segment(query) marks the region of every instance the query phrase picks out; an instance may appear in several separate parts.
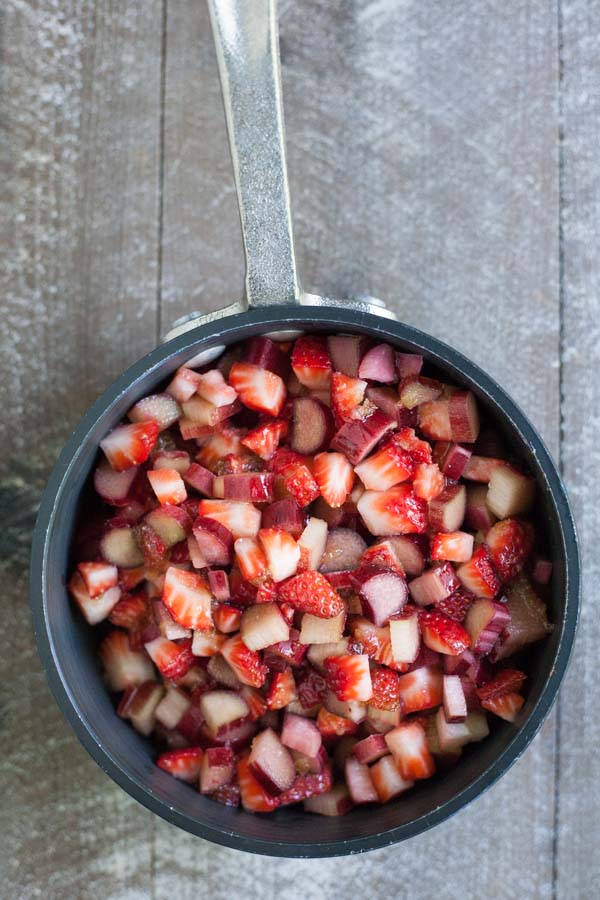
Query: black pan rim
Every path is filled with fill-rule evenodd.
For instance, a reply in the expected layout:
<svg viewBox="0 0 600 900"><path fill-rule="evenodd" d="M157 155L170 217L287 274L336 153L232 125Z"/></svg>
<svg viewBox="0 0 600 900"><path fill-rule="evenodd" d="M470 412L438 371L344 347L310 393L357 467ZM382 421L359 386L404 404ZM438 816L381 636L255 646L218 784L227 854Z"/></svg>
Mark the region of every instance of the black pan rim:
<svg viewBox="0 0 600 900"><path fill-rule="evenodd" d="M150 352L117 378L84 415L59 456L42 497L32 543L30 575L30 603L37 646L54 698L82 744L103 770L142 805L190 833L234 849L270 856L297 858L321 858L354 854L385 847L418 835L458 812L494 784L526 750L552 708L571 655L579 615L580 575L579 553L575 525L562 479L540 435L516 403L490 376L458 351L414 327L348 308L285 306L251 310L199 326ZM566 592L563 623L553 667L535 706L502 753L464 789L432 811L402 825L366 837L315 844L249 838L225 828L212 827L177 811L153 795L145 785L125 771L96 737L91 723L84 718L63 678L48 629L45 596L47 555L56 502L67 484L71 467L95 422L141 378L187 350L186 359L208 342L214 346L240 339L241 334L231 337L232 331L248 331L257 325L271 330L328 326L391 336L412 345L473 381L496 410L510 421L535 458L555 506L560 525L561 549L565 563Z"/></svg>

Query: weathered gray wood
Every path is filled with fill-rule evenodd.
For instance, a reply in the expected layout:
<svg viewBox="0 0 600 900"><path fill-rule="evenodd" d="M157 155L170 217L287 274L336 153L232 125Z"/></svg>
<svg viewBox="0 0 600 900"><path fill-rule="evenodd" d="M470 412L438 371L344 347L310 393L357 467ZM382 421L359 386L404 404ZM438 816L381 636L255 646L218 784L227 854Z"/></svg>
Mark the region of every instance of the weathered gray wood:
<svg viewBox="0 0 600 900"><path fill-rule="evenodd" d="M600 893L600 861L597 853L600 830L600 808L598 788L600 777L597 670L600 623L597 608L598 597L600 524L597 512L600 471L599 438L600 392L597 375L600 358L600 270L597 259L600 242L600 173L597 156L600 139L600 98L598 90L597 36L600 25L600 10L597 5L577 0L562 2L562 96L563 162L562 177L563 285L564 333L562 359L563 412L562 447L564 474L573 504L579 531L584 569L581 621L573 659L562 693L560 706L559 793L557 844L557 897L561 900L597 897Z"/></svg>
<svg viewBox="0 0 600 900"><path fill-rule="evenodd" d="M281 4L280 23L289 160L300 275L307 286L337 294L363 290L385 298L408 321L443 338L476 359L509 388L531 416L555 451L558 447L558 359L557 22L554 4L538 1L516 6L404 2L333 3L314 0ZM217 306L222 297L236 296L243 282L238 228L207 15L202 4L182 0L168 8L167 62L164 211L163 316ZM545 897L551 894L555 726L551 718L527 755L498 786L457 818L410 844L343 861L344 892L379 897L460 897L476 891L500 898ZM192 897L197 889L195 872L218 899L232 896L333 898L339 896L340 861L267 861L204 845L159 822L156 831L156 896L167 897L175 877L183 897Z"/></svg>
<svg viewBox="0 0 600 900"><path fill-rule="evenodd" d="M28 542L39 491L67 435L83 411L117 373L154 344L156 329L161 16L159 2L28 2L13 0L5 5L2 28L2 119L5 127L2 155L2 315L0 319L0 415L3 452L0 467L2 523L2 614L0 621L0 689L2 762L0 766L0 895L4 898L111 896L147 897L151 889L151 817L107 779L81 747L52 700L33 645L27 599Z"/></svg>

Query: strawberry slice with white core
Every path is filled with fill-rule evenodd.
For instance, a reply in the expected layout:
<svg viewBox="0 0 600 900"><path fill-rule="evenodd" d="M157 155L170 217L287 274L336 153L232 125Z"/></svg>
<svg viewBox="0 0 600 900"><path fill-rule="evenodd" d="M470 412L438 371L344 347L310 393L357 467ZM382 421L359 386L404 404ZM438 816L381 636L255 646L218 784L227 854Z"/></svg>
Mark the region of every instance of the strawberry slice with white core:
<svg viewBox="0 0 600 900"><path fill-rule="evenodd" d="M199 516L213 519L223 525L230 531L234 538L247 537L256 537L260 528L261 520L261 512L252 503L227 500L204 499L199 502Z"/></svg>
<svg viewBox="0 0 600 900"><path fill-rule="evenodd" d="M183 502L187 499L187 492L181 476L178 471L172 468L160 468L162 469L152 470L147 472L148 479L155 494L161 505L177 505Z"/></svg>
<svg viewBox="0 0 600 900"><path fill-rule="evenodd" d="M323 520L316 517L310 517L298 540L298 544L300 549L300 557L298 567L299 571L314 570L319 569L327 541L328 529L327 523Z"/></svg>
<svg viewBox="0 0 600 900"><path fill-rule="evenodd" d="M262 548L256 538L239 538L234 542L235 560L237 565L243 578L255 584L259 584L267 575L267 560Z"/></svg>
<svg viewBox="0 0 600 900"><path fill-rule="evenodd" d="M100 446L114 471L120 472L141 464L147 460L156 442L159 432L159 426L153 421L119 426L111 432L100 442Z"/></svg>
<svg viewBox="0 0 600 900"><path fill-rule="evenodd" d="M367 385L366 381L350 377L338 372L333 372L331 378L331 404L335 417L337 426L341 427L344 422L352 419L356 411L363 402Z"/></svg>
<svg viewBox="0 0 600 900"><path fill-rule="evenodd" d="M150 660L144 653L132 649L127 633L123 631L113 630L105 637L100 646L99 654L103 664L106 679L109 689L116 692L140 685L147 681L154 680L155 671Z"/></svg>
<svg viewBox="0 0 600 900"><path fill-rule="evenodd" d="M194 662L194 657L191 652L190 640L177 643L161 636L156 638L144 644L146 652L164 677L168 679L175 679L184 676Z"/></svg>
<svg viewBox="0 0 600 900"><path fill-rule="evenodd" d="M93 626L106 619L118 603L121 597L121 590L118 586L111 588L95 598L91 598L80 573L76 571L71 578L68 585L68 589L88 623Z"/></svg>
<svg viewBox="0 0 600 900"><path fill-rule="evenodd" d="M498 697L496 697L481 701L482 707L498 716L508 722L515 722L518 713L524 703L524 697L517 692L511 692Z"/></svg>
<svg viewBox="0 0 600 900"><path fill-rule="evenodd" d="M437 667L429 666L423 666L399 677L399 690L402 709L405 715L439 706L442 702L443 675Z"/></svg>
<svg viewBox="0 0 600 900"><path fill-rule="evenodd" d="M213 626L211 608L212 596L206 584L200 576L193 572L188 572L171 566L167 569L162 595L162 602L176 621L184 627L196 630L211 630Z"/></svg>
<svg viewBox="0 0 600 900"><path fill-rule="evenodd" d="M443 492L445 487L445 478L439 469L438 465L434 463L421 463L416 466L413 481L413 489L416 495L422 499L428 501L433 500Z"/></svg>
<svg viewBox="0 0 600 900"><path fill-rule="evenodd" d="M235 635L228 639L221 649L222 656L230 665L238 679L244 684L255 687L261 687L265 682L268 672L267 666L262 662L261 657L247 646L241 635Z"/></svg>
<svg viewBox="0 0 600 900"><path fill-rule="evenodd" d="M488 547L493 565L503 582L509 580L520 572L532 550L534 538L533 528L530 523L526 523L516 519L505 519L494 524L486 535L485 541Z"/></svg>
<svg viewBox="0 0 600 900"><path fill-rule="evenodd" d="M391 755L387 755L370 767L370 775L378 796L380 802L385 803L396 797L400 794L414 786L414 781L405 779L401 775L399 769Z"/></svg>
<svg viewBox="0 0 600 900"><path fill-rule="evenodd" d="M397 436L392 436L379 450L356 466L355 471L367 490L384 491L399 483L407 480L413 475L415 467L412 457L402 446Z"/></svg>
<svg viewBox="0 0 600 900"><path fill-rule="evenodd" d="M390 619L389 623L392 654L394 662L398 664L409 664L415 661L419 652L421 637L418 613L414 611L412 614Z"/></svg>
<svg viewBox="0 0 600 900"><path fill-rule="evenodd" d="M213 690L203 693L199 700L200 709L207 723L210 732L214 735L224 726L244 718L250 713L248 705L241 695L233 691L219 690Z"/></svg>
<svg viewBox="0 0 600 900"><path fill-rule="evenodd" d="M218 631L225 634L233 633L239 630L240 626L242 613L239 608L230 604L222 603L215 607L213 613L213 617L215 625Z"/></svg>
<svg viewBox="0 0 600 900"><path fill-rule="evenodd" d="M259 651L278 643L289 639L290 629L288 624L276 603L262 603L248 608L243 612L240 627L241 636L246 647L253 651Z"/></svg>
<svg viewBox="0 0 600 900"><path fill-rule="evenodd" d="M268 728L254 738L248 762L249 768L254 776L271 795L276 796L292 786L296 773L293 759L289 751L282 743L278 735L270 728Z"/></svg>
<svg viewBox="0 0 600 900"><path fill-rule="evenodd" d="M181 414L181 408L174 398L167 393L163 394L153 395L141 399L128 413L129 420L134 423L144 423L150 421L156 422L161 432L165 430L177 421Z"/></svg>
<svg viewBox="0 0 600 900"><path fill-rule="evenodd" d="M249 432L241 441L242 444L264 460L270 460L273 456L281 440L287 435L289 428L288 423L282 419L271 421L257 427Z"/></svg>
<svg viewBox="0 0 600 900"><path fill-rule="evenodd" d="M348 637L332 643L325 643L321 644L314 642L310 645L307 655L307 658L311 665L320 672L325 673L325 659L331 656L340 656L348 653L349 643ZM326 622L329 620L321 620ZM323 682L323 688L325 683Z"/></svg>
<svg viewBox="0 0 600 900"><path fill-rule="evenodd" d="M97 598L108 590L117 586L118 582L118 571L117 566L104 562L83 562L78 564L78 569L82 577L91 600Z"/></svg>
<svg viewBox="0 0 600 900"><path fill-rule="evenodd" d="M259 530L258 538L266 558L268 568L273 581L277 583L293 576L297 571L301 553L299 545L291 535L279 528L269 528Z"/></svg>
<svg viewBox="0 0 600 900"><path fill-rule="evenodd" d="M431 539L431 560L446 560L454 562L466 562L471 559L473 551L473 535L460 531L441 533L435 534Z"/></svg>
<svg viewBox="0 0 600 900"><path fill-rule="evenodd" d="M366 491L360 498L357 505L358 511L370 533L377 536L382 536L413 533L422 533L426 530L428 522L427 509L427 504L415 495L410 485L400 484L384 492Z"/></svg>
<svg viewBox="0 0 600 900"><path fill-rule="evenodd" d="M192 652L194 656L203 657L212 657L219 653L222 646L226 639L224 635L219 634L214 631L196 631L193 636L192 647Z"/></svg>
<svg viewBox="0 0 600 900"><path fill-rule="evenodd" d="M237 773L241 802L244 809L251 812L259 812L263 813L270 812L279 806L277 798L268 793L261 784L254 776L249 766L249 757L245 756L237 762Z"/></svg>
<svg viewBox="0 0 600 900"><path fill-rule="evenodd" d="M307 335L296 339L291 359L292 369L301 384L313 390L322 390L328 388L332 369L325 338Z"/></svg>
<svg viewBox="0 0 600 900"><path fill-rule="evenodd" d="M168 751L160 755L156 762L157 766L180 780L191 783L196 782L199 776L204 752L201 748L197 747L186 748Z"/></svg>
<svg viewBox="0 0 600 900"><path fill-rule="evenodd" d="M237 393L225 380L222 374L217 368L204 373L199 376L196 392L200 397L217 407L227 406L235 402L237 398Z"/></svg>
<svg viewBox="0 0 600 900"><path fill-rule="evenodd" d="M282 409L287 394L283 380L273 372L248 363L235 362L230 371L229 381L244 405L251 409L274 416L278 416Z"/></svg>
<svg viewBox="0 0 600 900"><path fill-rule="evenodd" d="M353 803L357 805L367 803L377 802L378 796L376 789L371 778L369 767L360 763L356 758L351 756L346 759L344 772L345 776L345 780Z"/></svg>
<svg viewBox="0 0 600 900"><path fill-rule="evenodd" d="M314 476L322 496L331 508L337 508L343 505L352 489L354 481L354 470L344 455L340 453L320 453L314 459Z"/></svg>
<svg viewBox="0 0 600 900"><path fill-rule="evenodd" d="M291 669L288 665L283 671L277 671L273 673L267 693L266 700L269 710L279 710L285 708L298 699L296 689L294 677Z"/></svg>
<svg viewBox="0 0 600 900"><path fill-rule="evenodd" d="M424 611L419 614L419 623L424 644L436 652L452 656L460 655L465 650L469 648L470 642L469 634L460 624L439 612L435 611Z"/></svg>
<svg viewBox="0 0 600 900"><path fill-rule="evenodd" d="M365 702L371 699L373 691L368 656L363 654L346 655L330 657L325 660L325 667L327 683L338 699L344 701L356 700Z"/></svg>
<svg viewBox="0 0 600 900"><path fill-rule="evenodd" d="M477 598L494 599L500 588L500 582L494 570L487 546L482 545L475 552L470 560L459 567L456 573L458 578L466 589Z"/></svg>
<svg viewBox="0 0 600 900"><path fill-rule="evenodd" d="M418 722L401 724L385 735L386 742L402 777L407 780L418 780L431 777L435 772L435 764L428 747L425 731Z"/></svg>
<svg viewBox="0 0 600 900"><path fill-rule="evenodd" d="M525 475L508 465L495 467L490 476L487 495L487 504L490 510L500 519L521 515L529 510L533 503L535 495L535 479Z"/></svg>
<svg viewBox="0 0 600 900"><path fill-rule="evenodd" d="M191 630L180 625L171 615L167 609L160 600L154 600L152 604L155 619L161 635L171 640L177 640L183 638L191 638Z"/></svg>
<svg viewBox="0 0 600 900"><path fill-rule="evenodd" d="M323 618L328 618L337 616L346 609L341 598L329 584L324 575L318 572L310 571L296 576L283 583L279 590L279 597L281 601L287 603L295 609Z"/></svg>

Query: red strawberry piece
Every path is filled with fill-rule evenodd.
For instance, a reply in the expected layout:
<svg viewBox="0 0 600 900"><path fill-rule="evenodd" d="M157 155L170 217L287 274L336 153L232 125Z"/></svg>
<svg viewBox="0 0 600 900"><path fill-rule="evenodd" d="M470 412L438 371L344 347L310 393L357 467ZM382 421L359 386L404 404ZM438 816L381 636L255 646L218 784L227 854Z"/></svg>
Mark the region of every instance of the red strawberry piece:
<svg viewBox="0 0 600 900"><path fill-rule="evenodd" d="M448 560L454 562L465 562L471 559L473 548L473 536L465 532L457 531L458 532L440 533L434 535L431 540L431 560Z"/></svg>
<svg viewBox="0 0 600 900"><path fill-rule="evenodd" d="M352 655L333 656L325 659L326 681L329 687L341 701L369 701L373 695L373 691L369 663L369 657L365 654L350 654Z"/></svg>
<svg viewBox="0 0 600 900"><path fill-rule="evenodd" d="M123 591L133 591L145 578L145 568L141 566L131 569L119 569L119 585Z"/></svg>
<svg viewBox="0 0 600 900"><path fill-rule="evenodd" d="M95 599L110 589L117 586L118 582L118 571L117 566L104 562L80 562L77 567L81 575L90 598Z"/></svg>
<svg viewBox="0 0 600 900"><path fill-rule="evenodd" d="M241 441L242 444L264 460L270 460L278 447L281 440L287 436L289 429L288 423L283 419L277 419L258 426L249 432Z"/></svg>
<svg viewBox="0 0 600 900"><path fill-rule="evenodd" d="M492 526L486 535L485 541L489 550L493 565L500 578L504 581L512 579L523 567L532 549L534 539L533 528L530 523L520 521L516 519L505 519Z"/></svg>
<svg viewBox="0 0 600 900"><path fill-rule="evenodd" d="M121 598L111 611L108 618L112 625L130 630L135 630L141 627L148 619L150 612L148 598L144 590L136 594L126 594L121 596Z"/></svg>
<svg viewBox="0 0 600 900"><path fill-rule="evenodd" d="M241 610L237 607L226 603L222 603L214 609L213 614L214 624L218 631L224 634L232 633L239 630L241 619Z"/></svg>
<svg viewBox="0 0 600 900"><path fill-rule="evenodd" d="M360 653L365 653L368 657L385 666L396 668L392 655L391 639L389 626L379 627L364 617L360 616L352 619L351 632L355 643Z"/></svg>
<svg viewBox="0 0 600 900"><path fill-rule="evenodd" d="M266 578L268 573L267 566L267 560L262 548L257 539L253 538L238 538L235 542L234 546L236 563L244 579L257 585Z"/></svg>
<svg viewBox="0 0 600 900"><path fill-rule="evenodd" d="M331 789L332 785L332 777L330 768L327 766L320 772L301 775L297 775L294 782L290 788L280 794L278 798L279 806L283 806L302 801L319 794L325 793Z"/></svg>
<svg viewBox="0 0 600 900"><path fill-rule="evenodd" d="M160 755L156 762L157 766L177 778L184 781L191 782L196 782L199 776L204 751L199 747L190 747L190 748L168 751Z"/></svg>
<svg viewBox="0 0 600 900"><path fill-rule="evenodd" d="M396 764L392 756L388 754L374 764L370 769L370 775L378 796L380 802L385 803L407 790L413 786L413 781L407 781L402 777Z"/></svg>
<svg viewBox="0 0 600 900"><path fill-rule="evenodd" d="M240 692L241 695L248 705L250 718L255 721L261 717L267 710L267 702L260 692L255 688L245 685L244 685Z"/></svg>
<svg viewBox="0 0 600 900"><path fill-rule="evenodd" d="M331 375L331 364L325 339L321 337L307 335L301 337L296 340L292 354L291 361L292 369L301 384L313 390L323 390L328 387Z"/></svg>
<svg viewBox="0 0 600 900"><path fill-rule="evenodd" d="M469 608L474 600L463 591L459 590L435 603L436 610L457 622L463 622Z"/></svg>
<svg viewBox="0 0 600 900"><path fill-rule="evenodd" d="M422 611L419 615L419 623L423 640L427 647L437 652L453 656L457 656L470 646L470 638L468 633L459 623L437 611Z"/></svg>
<svg viewBox="0 0 600 900"><path fill-rule="evenodd" d="M371 676L373 695L369 702L370 706L376 707L377 709L394 710L398 708L399 702L399 695L398 674L388 668L378 668L371 671Z"/></svg>
<svg viewBox="0 0 600 900"><path fill-rule="evenodd" d="M354 466L365 458L386 433L396 427L396 421L371 404L363 411L357 411L358 417L344 423L334 437L331 443L331 449L342 452Z"/></svg>
<svg viewBox="0 0 600 900"><path fill-rule="evenodd" d="M527 676L522 672L515 669L508 668L498 671L491 680L477 689L477 693L481 701L498 698L505 694L516 692L520 690Z"/></svg>
<svg viewBox="0 0 600 900"><path fill-rule="evenodd" d="M195 460L210 471L214 471L221 460L229 454L239 454L242 446L241 439L245 434L242 430L231 427L224 427L222 430L210 436L203 445Z"/></svg>
<svg viewBox="0 0 600 900"><path fill-rule="evenodd" d="M304 709L309 709L323 702L325 696L327 691L327 683L321 674L311 667L308 667L301 670L296 679L297 692L299 701Z"/></svg>
<svg viewBox="0 0 600 900"><path fill-rule="evenodd" d="M152 421L119 426L111 432L100 443L100 447L104 452L109 463L114 470L120 472L145 462L148 458L156 442L160 430L158 424Z"/></svg>
<svg viewBox="0 0 600 900"><path fill-rule="evenodd" d="M323 618L329 618L339 615L344 609L344 604L342 600L323 575L315 571L308 571L290 579L279 587L279 596L282 601L287 603L296 609Z"/></svg>
<svg viewBox="0 0 600 900"><path fill-rule="evenodd" d="M170 468L160 468L160 469L148 471L147 476L154 492L161 505L176 505L181 503L187 499L187 494L184 482L181 476L177 470Z"/></svg>
<svg viewBox="0 0 600 900"><path fill-rule="evenodd" d="M257 604L274 602L277 598L277 587L271 579L265 579L259 586L256 595L255 601Z"/></svg>
<svg viewBox="0 0 600 900"><path fill-rule="evenodd" d="M212 596L204 580L196 573L182 570L171 566L166 573L162 596L162 602L174 619L185 628L191 628L195 630L211 630L213 626L212 620L211 607Z"/></svg>
<svg viewBox="0 0 600 900"><path fill-rule="evenodd" d="M411 456L416 465L422 463L428 464L432 462L432 452L431 445L426 441L421 440L417 437L413 428L405 427L398 431L396 437L398 445L408 452Z"/></svg>
<svg viewBox="0 0 600 900"><path fill-rule="evenodd" d="M240 789L238 784L231 784L222 786L211 792L210 797L217 802L229 807L238 807L240 804Z"/></svg>
<svg viewBox="0 0 600 900"><path fill-rule="evenodd" d="M243 404L249 408L275 416L279 415L285 401L286 391L284 383L279 376L270 371L248 363L235 362L230 371L229 380L231 385L238 394Z"/></svg>
<svg viewBox="0 0 600 900"><path fill-rule="evenodd" d="M492 712L496 715L505 720L510 722L514 722L520 709L524 705L524 700L523 696L516 692L510 692L497 697L481 701L481 706L485 709Z"/></svg>
<svg viewBox="0 0 600 900"><path fill-rule="evenodd" d="M285 448L280 448L275 452L272 462L273 471L283 477L286 489L301 507L309 504L319 496L319 489L314 477L304 458L299 454Z"/></svg>
<svg viewBox="0 0 600 900"><path fill-rule="evenodd" d="M260 527L261 513L254 505L248 502L214 499L204 499L199 502L198 509L199 516L215 520L232 534L234 538L247 537L255 537ZM197 520L195 524L196 529L199 524Z"/></svg>
<svg viewBox="0 0 600 900"><path fill-rule="evenodd" d="M270 795L262 786L252 773L248 763L249 755L246 755L238 761L237 768L237 774L241 801L242 805L247 811L256 812L270 812L278 806L278 799Z"/></svg>
<svg viewBox="0 0 600 900"><path fill-rule="evenodd" d="M367 382L357 378L353 378L338 372L333 372L331 379L331 405L338 428L345 422L351 420L364 399Z"/></svg>
<svg viewBox="0 0 600 900"><path fill-rule="evenodd" d="M353 734L358 730L358 725L353 721L330 712L323 706L319 710L316 721L317 726L319 730L324 738L337 737Z"/></svg>
<svg viewBox="0 0 600 900"><path fill-rule="evenodd" d="M466 589L476 597L487 599L494 599L500 588L500 583L493 567L489 551L485 543L477 549L470 560L459 567L456 574Z"/></svg>
<svg viewBox="0 0 600 900"><path fill-rule="evenodd" d="M161 636L156 638L145 645L146 651L164 677L172 680L183 677L195 662L195 658L191 651L191 640L186 639L176 643Z"/></svg>
<svg viewBox="0 0 600 900"><path fill-rule="evenodd" d="M260 687L264 684L269 670L263 663L258 653L248 649L239 634L227 640L221 649L221 653L235 673L238 679L244 684L255 687Z"/></svg>
<svg viewBox="0 0 600 900"><path fill-rule="evenodd" d="M399 677L399 691L402 711L405 715L438 706L442 703L443 689L443 675L439 668L432 666L422 666Z"/></svg>
<svg viewBox="0 0 600 900"><path fill-rule="evenodd" d="M276 710L282 709L297 698L295 681L291 668L287 667L281 672L275 672L272 677L270 685L267 694L266 702L269 709Z"/></svg>
<svg viewBox="0 0 600 900"><path fill-rule="evenodd" d="M425 532L428 522L428 514L427 503L415 495L410 485L400 484L386 491L365 491L357 503L357 509L367 528L373 535L380 536Z"/></svg>
<svg viewBox="0 0 600 900"><path fill-rule="evenodd" d="M402 563L391 541L387 540L378 542L368 547L361 556L360 565L365 566L374 565L390 569L397 572L404 577L405 573Z"/></svg>
<svg viewBox="0 0 600 900"><path fill-rule="evenodd" d="M405 481L412 476L415 467L414 462L409 452L402 447L397 435L393 435L378 451L357 465L355 470L367 490L384 491L401 482Z"/></svg>
<svg viewBox="0 0 600 900"><path fill-rule="evenodd" d="M325 452L317 455L314 461L314 476L322 496L331 508L337 508L344 504L353 486L354 480L354 470L344 455L340 453L329 453Z"/></svg>
<svg viewBox="0 0 600 900"><path fill-rule="evenodd" d="M436 463L421 463L416 466L413 481L413 489L416 495L424 500L429 501L435 499L444 491L446 480Z"/></svg>
<svg viewBox="0 0 600 900"><path fill-rule="evenodd" d="M418 722L411 722L401 724L386 734L385 738L402 778L409 780L427 779L435 773L435 763L430 753L424 728Z"/></svg>

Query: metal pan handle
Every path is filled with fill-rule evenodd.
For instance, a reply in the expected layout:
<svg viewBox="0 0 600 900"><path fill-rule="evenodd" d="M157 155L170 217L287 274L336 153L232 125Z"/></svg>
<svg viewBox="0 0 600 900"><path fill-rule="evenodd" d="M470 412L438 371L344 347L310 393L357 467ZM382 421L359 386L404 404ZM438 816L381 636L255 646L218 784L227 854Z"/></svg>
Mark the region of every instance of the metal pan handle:
<svg viewBox="0 0 600 900"><path fill-rule="evenodd" d="M245 306L285 305L299 302L301 293L296 268L286 163L276 4L276 0L207 0L216 49L240 214L246 261Z"/></svg>

